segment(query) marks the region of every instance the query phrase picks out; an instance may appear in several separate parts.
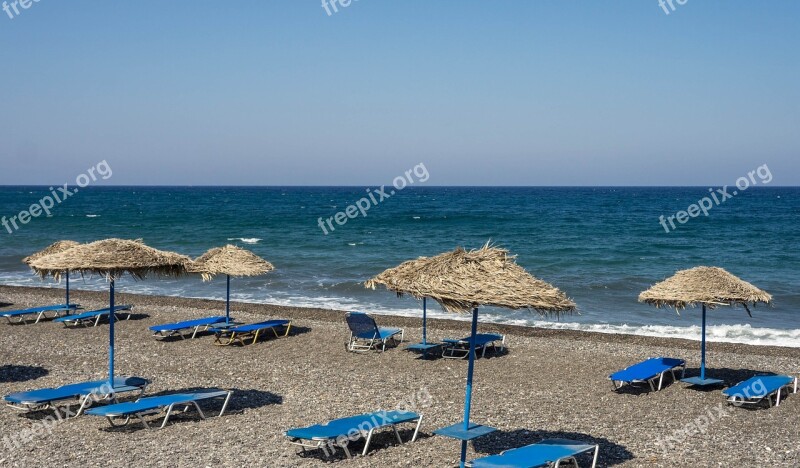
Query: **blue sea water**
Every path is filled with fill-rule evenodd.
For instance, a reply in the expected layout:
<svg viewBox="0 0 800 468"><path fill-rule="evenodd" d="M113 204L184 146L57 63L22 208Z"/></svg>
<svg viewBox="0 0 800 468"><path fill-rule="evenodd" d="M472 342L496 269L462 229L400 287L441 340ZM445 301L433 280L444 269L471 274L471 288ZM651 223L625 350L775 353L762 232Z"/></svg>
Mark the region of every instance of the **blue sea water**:
<svg viewBox="0 0 800 468"><path fill-rule="evenodd" d="M368 194L369 187L88 187L53 208L51 216L36 217L11 234L0 225L0 283L11 285L58 285L38 280L20 261L23 257L60 239L91 241L109 237L140 238L151 246L196 256L213 247L231 243L250 249L273 263L277 269L265 277L234 279L232 296L235 300L420 316L420 303L412 298L399 298L384 290L366 290L361 282L387 268L417 256L429 256L460 246L476 249L490 240L517 255L517 261L530 272L564 290L579 305L579 314L547 319L524 311L482 310L481 321L699 339L700 312L693 308L679 314L636 302L641 291L679 270L698 265L718 265L774 295L774 305L755 307L751 319L743 309L723 307L709 313L710 340L800 347L800 188L753 187L666 233L658 218L676 213L710 193L706 187L635 188L410 187L398 192L361 215L325 234L318 224ZM118 286L125 291L222 299L225 291L224 278L203 284L198 277L169 279L151 278L141 282L122 280ZM0 187L0 216L12 217L51 192L48 187ZM100 290L107 288L101 277L75 281L77 288ZM431 315L452 317L435 306Z"/></svg>

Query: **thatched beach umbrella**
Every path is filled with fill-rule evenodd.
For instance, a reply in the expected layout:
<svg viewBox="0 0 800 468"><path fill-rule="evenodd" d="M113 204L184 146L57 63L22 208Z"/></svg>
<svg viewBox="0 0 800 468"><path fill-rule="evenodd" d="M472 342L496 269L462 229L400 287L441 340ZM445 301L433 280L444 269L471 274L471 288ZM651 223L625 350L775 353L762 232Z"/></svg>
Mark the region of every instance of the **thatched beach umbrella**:
<svg viewBox="0 0 800 468"><path fill-rule="evenodd" d="M65 240L61 241L57 241L44 249L24 258L22 262L30 266L32 262L46 256L62 252L80 244L79 243L71 240ZM66 306L70 306L70 286L69 282L70 280L69 271L67 268L64 273L66 288Z"/></svg>
<svg viewBox="0 0 800 468"><path fill-rule="evenodd" d="M771 295L721 268L700 266L693 268L679 271L671 277L654 285L639 295L639 301L659 307L673 307L678 312L688 306L696 307L699 303L702 307L701 368L699 377L684 378L684 382L699 386L716 385L723 383L720 379L705 378L706 348L706 308L714 309L718 306L731 306L742 305L750 315L749 304L754 306L759 302L769 304L772 299Z"/></svg>
<svg viewBox="0 0 800 468"><path fill-rule="evenodd" d="M154 274L164 276L177 276L185 273L185 265L191 261L188 257L176 253L161 251L147 246L140 240L107 239L86 244L81 244L61 252L39 258L31 262L31 267L42 277L51 276L58 280L64 271L71 270L79 272L83 275L103 275L109 282L109 323L109 382L113 384L114 374L114 325L115 321L114 306L114 295L115 281L127 273L135 279L144 279L147 274Z"/></svg>
<svg viewBox="0 0 800 468"><path fill-rule="evenodd" d="M482 249L467 251L461 248L434 257L412 260L390 269L367 281L365 286L373 288L381 284L400 295L409 294L417 298L429 297L439 302L447 312L464 313L472 311L471 336L463 421L454 425L433 431L437 434L461 440L461 466L465 466L467 442L477 437L493 432L493 428L469 422L475 353L475 338L478 320L478 307L483 305L514 309L529 309L543 314L568 312L575 310L575 304L561 291L549 284L532 276L515 262L515 257L510 255L507 250L485 245Z"/></svg>
<svg viewBox="0 0 800 468"><path fill-rule="evenodd" d="M230 277L260 276L274 270L273 265L267 261L247 250L231 245L211 249L186 266L189 273L198 273L202 275L204 281L210 281L216 274L225 274L227 278L226 309L226 323L230 322Z"/></svg>

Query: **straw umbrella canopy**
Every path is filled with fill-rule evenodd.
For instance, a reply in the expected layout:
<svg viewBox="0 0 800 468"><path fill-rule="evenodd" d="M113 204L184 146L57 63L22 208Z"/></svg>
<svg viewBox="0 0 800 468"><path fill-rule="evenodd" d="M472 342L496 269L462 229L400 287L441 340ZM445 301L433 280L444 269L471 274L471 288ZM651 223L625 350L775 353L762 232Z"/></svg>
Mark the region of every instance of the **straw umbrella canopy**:
<svg viewBox="0 0 800 468"><path fill-rule="evenodd" d="M59 279L63 271L72 270L84 274L105 276L109 283L109 323L109 382L113 387L114 377L114 326L115 320L114 293L115 281L127 273L137 280L143 279L150 274L162 276L178 276L184 274L186 265L191 261L188 257L175 253L158 250L147 246L140 240L107 239L86 244L80 244L61 252L42 257L31 262L31 267L42 277L50 276Z"/></svg>
<svg viewBox="0 0 800 468"><path fill-rule="evenodd" d="M713 309L719 306L743 306L750 316L749 304L753 306L759 303L770 304L772 300L771 295L721 268L704 266L700 266L679 271L671 277L654 285L639 295L639 301L658 307L670 307L679 312L689 306L694 307L700 305L702 310L701 366L700 376L683 379L684 382L699 386L723 384L723 380L706 378L705 373L706 351L706 308Z"/></svg>
<svg viewBox="0 0 800 468"><path fill-rule="evenodd" d="M405 262L398 266L387 270L366 282L364 286L375 289L380 284L399 295L409 294L417 298L432 298L441 304L445 311L456 313L465 313L472 310L471 336L463 421L454 425L433 431L437 434L461 440L461 466L465 466L467 441L492 432L496 429L469 422L475 353L475 336L477 332L478 308L484 305L518 310L525 309L544 314L559 314L574 311L575 303L560 290L548 283L534 277L516 263L515 256L510 255L507 250L491 246L487 243L480 249L468 251L461 248L429 258L423 257Z"/></svg>
<svg viewBox="0 0 800 468"><path fill-rule="evenodd" d="M227 246L210 249L187 266L187 271L191 273L198 273L202 275L204 281L210 281L216 274L225 274L227 279L226 308L226 323L230 323L230 277L246 277L263 275L275 269L272 264L251 252L233 245L225 245Z"/></svg>
<svg viewBox="0 0 800 468"><path fill-rule="evenodd" d="M70 240L62 240L54 243L44 249L24 258L22 262L30 266L32 262L46 256L62 252L78 245L80 243ZM70 307L70 297L69 270L65 270L66 298L65 306Z"/></svg>

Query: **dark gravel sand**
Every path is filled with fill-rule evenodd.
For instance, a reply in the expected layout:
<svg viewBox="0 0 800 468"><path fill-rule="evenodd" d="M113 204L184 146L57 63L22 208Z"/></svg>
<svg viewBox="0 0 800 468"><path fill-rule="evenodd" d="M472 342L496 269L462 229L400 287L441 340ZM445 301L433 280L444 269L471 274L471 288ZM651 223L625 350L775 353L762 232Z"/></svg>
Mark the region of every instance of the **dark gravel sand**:
<svg viewBox="0 0 800 468"><path fill-rule="evenodd" d="M0 466L319 466L330 463L345 467L397 466L448 467L458 465L459 443L430 434L432 430L459 421L462 415L466 361L420 359L399 348L382 353L355 354L344 351L348 332L340 311L234 303L235 318L252 322L267 317L292 319L297 329L290 337L264 340L248 347L216 347L207 335L194 340L155 341L146 328L151 325L220 313L225 305L214 301L118 294L118 303L135 303L134 319L117 324L117 374L142 376L153 381L148 394L205 387L234 389L229 413L220 419L181 415L164 430L146 430L139 424L112 430L104 419L86 416L50 425L18 449L0 440ZM679 465L741 467L800 466L800 395L791 395L779 408L751 409L727 407L719 391L694 391L679 383L654 393L640 391L612 392L607 375L646 357L662 355L685 358L692 373L700 363L697 342L489 325L480 325L480 330L507 333L508 353L476 362L473 419L500 429L470 445L469 459L552 437L570 437L601 444L599 466L672 466ZM60 324L12 325L0 323L0 394L106 377L108 326L67 330ZM379 433L367 457L328 460L298 455L282 434L285 429L400 405L410 406L425 414L419 441L398 446L391 431ZM711 343L708 362L715 375L734 382L764 371L798 375L800 349ZM63 301L61 290L0 287L0 303L12 303L14 309ZM0 411L1 437L17 438L32 428L42 428L42 414L25 417L10 409ZM467 335L467 323L432 319L429 332L432 339ZM380 325L406 327L406 341L419 341L421 333L419 319L377 316ZM107 294L75 291L74 300L89 308L106 306Z"/></svg>

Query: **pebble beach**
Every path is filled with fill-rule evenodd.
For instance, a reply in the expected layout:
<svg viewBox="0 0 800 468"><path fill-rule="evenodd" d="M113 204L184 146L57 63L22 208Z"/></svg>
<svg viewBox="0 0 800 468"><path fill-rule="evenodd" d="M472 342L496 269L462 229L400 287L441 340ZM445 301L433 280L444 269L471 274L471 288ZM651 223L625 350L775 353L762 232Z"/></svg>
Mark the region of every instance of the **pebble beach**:
<svg viewBox="0 0 800 468"><path fill-rule="evenodd" d="M204 334L193 340L154 340L147 328L152 325L215 315L224 310L224 302L128 294L118 290L116 302L134 304L133 317L116 325L117 374L150 379L147 395L213 387L234 390L227 414L202 420L193 412L176 416L164 430L148 430L138 423L113 429L104 418L84 416L43 426L44 412L23 415L6 407L0 413L0 466L138 466L401 467L457 467L459 442L433 435L432 430L461 421L467 361L438 359L424 360L402 348L421 339L421 319L376 315L379 325L405 328L405 342L382 353L350 353L344 349L348 334L343 311L238 303L232 303L232 316L242 323L274 318L292 319L293 330L289 337L270 337L248 346L213 346L213 337ZM607 375L648 357L667 356L686 359L689 376L699 367L699 343L685 340L481 324L478 331L506 334L507 351L476 360L472 420L499 429L469 444L468 460L549 438L570 438L601 446L598 466L716 466L759 467L800 465L800 395L792 395L775 408L739 408L726 405L719 388L703 392L669 381L661 391L651 392L643 388L613 392ZM21 326L4 322L0 326L0 392L4 394L107 377L108 325L72 329L49 321ZM314 451L301 455L288 441L283 431L350 415L399 407L409 408L424 415L417 442L399 445L390 429L376 434L368 454L348 460L341 452L328 459ZM800 375L800 349L711 342L708 346L709 371L730 385L762 372ZM17 309L63 301L62 290L0 286L0 310ZM430 320L429 340L467 336L469 323L450 320ZM108 306L106 293L73 291L73 300L88 310ZM405 441L410 437L414 426L406 425L400 433ZM361 441L352 443L355 452L364 445Z"/></svg>

